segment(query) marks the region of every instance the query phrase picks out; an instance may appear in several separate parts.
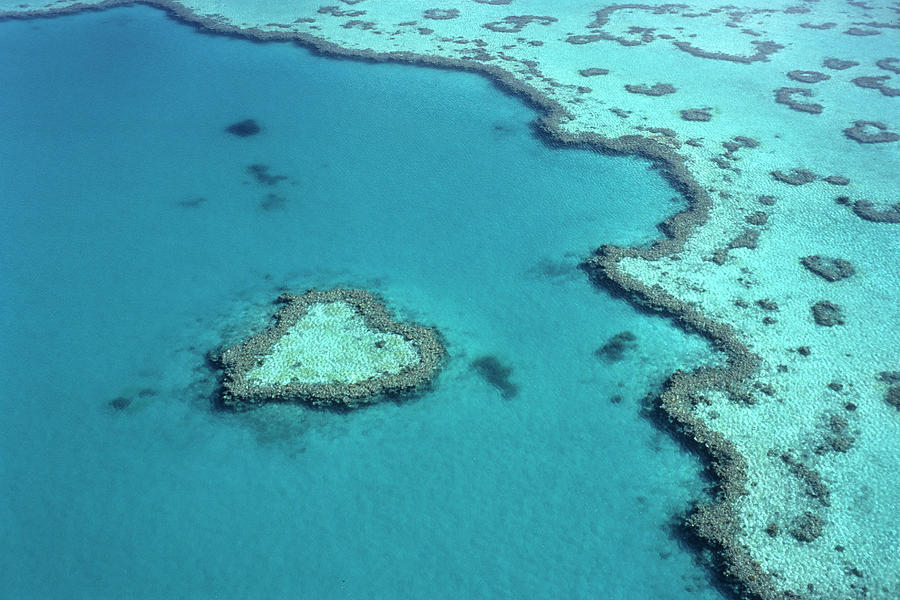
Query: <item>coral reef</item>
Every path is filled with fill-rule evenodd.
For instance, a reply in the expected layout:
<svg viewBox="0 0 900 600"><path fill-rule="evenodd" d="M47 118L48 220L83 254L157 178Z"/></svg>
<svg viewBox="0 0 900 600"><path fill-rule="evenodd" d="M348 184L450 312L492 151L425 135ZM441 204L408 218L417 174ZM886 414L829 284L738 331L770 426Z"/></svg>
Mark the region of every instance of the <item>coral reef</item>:
<svg viewBox="0 0 900 600"><path fill-rule="evenodd" d="M845 136L861 144L884 143L894 142L900 139L900 134L888 130L888 126L882 122L874 121L865 121L859 120L854 122L853 126L843 130Z"/></svg>
<svg viewBox="0 0 900 600"><path fill-rule="evenodd" d="M794 186L801 186L815 181L818 179L818 175L808 170L800 168L792 168L789 174L779 170L771 171L771 176L776 180Z"/></svg>
<svg viewBox="0 0 900 600"><path fill-rule="evenodd" d="M855 274L855 269L849 261L838 258L831 258L818 255L812 255L800 258L801 264L813 273L821 277L827 281L832 282L847 278Z"/></svg>
<svg viewBox="0 0 900 600"><path fill-rule="evenodd" d="M613 336L601 347L594 352L597 357L609 362L614 362L622 360L627 352L631 350L635 347L636 336L630 331L626 330L618 333Z"/></svg>
<svg viewBox="0 0 900 600"><path fill-rule="evenodd" d="M731 54L719 51L708 51L697 47L688 42L681 41L672 43L675 47L696 57L717 60L721 60L746 64L758 61L769 61L768 56L775 53L784 48L783 45L770 41L759 41L755 40L750 42L755 46L755 52L748 56Z"/></svg>
<svg viewBox="0 0 900 600"><path fill-rule="evenodd" d="M702 108L697 109L685 109L680 111L681 118L686 121L694 121L707 122L712 119L710 109Z"/></svg>
<svg viewBox="0 0 900 600"><path fill-rule="evenodd" d="M882 32L876 30L859 28L857 27L852 27L843 32L849 35L862 37L878 35Z"/></svg>
<svg viewBox="0 0 900 600"><path fill-rule="evenodd" d="M795 539L801 542L808 543L812 542L821 536L824 528L824 520L818 515L807 511L793 520L789 532Z"/></svg>
<svg viewBox="0 0 900 600"><path fill-rule="evenodd" d="M794 70L787 73L787 76L794 81L811 84L816 83L830 79L830 76L817 71Z"/></svg>
<svg viewBox="0 0 900 600"><path fill-rule="evenodd" d="M231 134L240 137L247 137L255 135L261 131L261 128L255 120L251 119L247 119L230 125L224 130Z"/></svg>
<svg viewBox="0 0 900 600"><path fill-rule="evenodd" d="M879 68L890 71L896 74L900 74L900 66L896 66L900 62L900 58L892 57L887 58L881 59L875 63Z"/></svg>
<svg viewBox="0 0 900 600"><path fill-rule="evenodd" d="M851 80L855 85L862 88L879 90L884 95L890 97L895 97L900 96L900 88L892 88L885 83L890 80L892 76L886 75L881 76L868 76L858 77Z"/></svg>
<svg viewBox="0 0 900 600"><path fill-rule="evenodd" d="M845 324L845 319L841 308L837 305L828 301L818 301L811 308L814 320L817 325L831 327L837 325L841 325Z"/></svg>
<svg viewBox="0 0 900 600"><path fill-rule="evenodd" d="M843 70L857 66L861 63L851 60L846 60L835 58L826 58L823 62L823 66L830 69L837 70Z"/></svg>
<svg viewBox="0 0 900 600"><path fill-rule="evenodd" d="M890 405L900 410L900 385L894 385L889 388L885 394L885 401Z"/></svg>
<svg viewBox="0 0 900 600"><path fill-rule="evenodd" d="M436 332L432 328L395 322L380 301L368 291L357 289L334 289L326 291L310 290L302 295L283 294L276 300L282 307L275 313L274 326L242 343L210 356L211 361L224 370L221 398L224 407L243 409L269 402L300 402L318 406L352 407L376 401L384 396L411 392L428 384L440 368L445 352Z"/></svg>
<svg viewBox="0 0 900 600"><path fill-rule="evenodd" d="M504 364L495 356L482 356L472 361L471 366L476 373L501 393L502 398L506 399L510 399L516 396L519 391L518 385L511 381L512 368Z"/></svg>
<svg viewBox="0 0 900 600"><path fill-rule="evenodd" d="M426 9L423 14L423 17L427 19L438 20L445 20L454 19L458 17L461 12L457 9L445 9L434 8L430 9Z"/></svg>
<svg viewBox="0 0 900 600"><path fill-rule="evenodd" d="M823 105L816 103L806 103L796 100L794 96L812 97L813 93L809 90L804 88L793 88L783 87L775 90L775 99L776 103L783 104L796 111L814 114L820 114L823 110Z"/></svg>
<svg viewBox="0 0 900 600"><path fill-rule="evenodd" d="M132 401L129 397L119 396L109 401L109 407L115 410L119 411L123 410L127 408L131 405Z"/></svg>
<svg viewBox="0 0 900 600"><path fill-rule="evenodd" d="M858 200L853 204L852 209L856 215L868 221L882 223L900 223L900 202L884 209L878 209L873 203L863 200Z"/></svg>
<svg viewBox="0 0 900 600"><path fill-rule="evenodd" d="M287 176L281 175L274 175L270 174L270 166L262 164L251 164L246 169L247 173L254 177L257 182L263 185L270 186L276 185L282 181L287 179Z"/></svg>
<svg viewBox="0 0 900 600"><path fill-rule="evenodd" d="M558 20L554 17L548 16L526 15L520 16L510 16L504 17L501 21L488 23L482 26L494 32L507 33L516 33L520 32L530 23L535 22L541 25L550 25Z"/></svg>
<svg viewBox="0 0 900 600"><path fill-rule="evenodd" d="M644 84L626 84L625 89L630 93L647 95L656 97L665 95L675 93L676 89L670 83L656 83L651 86Z"/></svg>

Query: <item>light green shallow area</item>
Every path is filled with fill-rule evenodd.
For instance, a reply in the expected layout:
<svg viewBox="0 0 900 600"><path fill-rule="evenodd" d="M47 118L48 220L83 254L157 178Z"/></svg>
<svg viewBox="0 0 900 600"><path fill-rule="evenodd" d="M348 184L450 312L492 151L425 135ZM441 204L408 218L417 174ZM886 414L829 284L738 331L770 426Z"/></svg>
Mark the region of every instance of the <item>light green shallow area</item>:
<svg viewBox="0 0 900 600"><path fill-rule="evenodd" d="M900 89L900 75L875 63L900 52L897 4L883 1L759 2L738 6L704 0L685 5L636 5L611 12L603 26L590 27L603 4L573 0L514 0L506 5L463 0L445 0L438 7L458 10L458 17L436 20L424 13L431 6L415 0L342 2L333 10L318 11L324 3L283 3L264 0L188 0L180 4L195 14L228 25L311 35L355 52L409 52L450 59L471 58L504 69L568 110L559 127L572 133L648 136L683 156L693 177L710 192L713 202L707 221L694 230L678 256L651 261L635 257L620 261L620 270L696 307L705 315L733 327L741 341L763 360L755 382L773 393L755 393L755 404L736 403L713 389L697 410L708 426L733 442L748 461L750 491L736 506L744 527L740 540L781 586L817 598L900 598L900 413L883 401L887 386L875 378L880 371L900 371L900 269L900 225L865 221L834 200L840 195L886 207L897 201L900 142L860 144L842 134L858 120L883 122L889 131L900 133L900 98L853 84L855 77L883 77L885 85ZM323 382L332 377L356 377L411 360L404 345L377 361L361 352L350 372L334 351L339 337L298 336L290 336L250 377L282 382L294 375L295 358L317 343L318 362L302 359L304 381ZM798 259L815 254L850 260L857 274L829 283L806 270ZM673 44L679 41L707 51L751 56L764 39L784 46L765 60L745 63L694 56ZM805 485L780 457L788 452L819 475L830 493L827 505L807 494ZM776 88L806 89L811 96L796 99L824 106L820 114L801 113L775 101ZM840 305L846 317L844 324L825 328L814 323L810 307L821 299ZM808 543L788 534L796 518L807 511L823 520L822 536ZM844 419L853 442L846 451L815 451L834 433L833 417ZM721 265L708 259L747 229L758 233L758 247L731 249ZM770 172L806 168L820 179L797 187L774 180ZM676 92L658 97L626 92L625 85L670 83ZM760 146L740 149L722 164L723 145L737 136L754 138ZM484 25L523 15L553 17L498 31ZM792 80L786 74L795 70L819 71L829 77L813 85ZM600 31L619 38L572 45L570 37ZM680 111L701 108L709 110L709 122L684 121ZM855 61L860 64L841 71L823 66L827 57ZM0 11L23 11L17 0L0 0ZM74 2L30 6L28 10L61 10ZM820 178L837 175L850 179L849 185L835 186ZM608 75L581 76L580 69L608 68ZM754 303L764 299L776 302L778 311L765 311ZM767 213L763 224L747 222L757 210ZM775 204L760 204L760 195L773 195ZM808 345L809 357L794 351ZM765 532L774 522L778 535Z"/></svg>
<svg viewBox="0 0 900 600"><path fill-rule="evenodd" d="M275 344L262 362L247 373L247 378L262 385L286 385L292 382L315 384L351 384L388 374L395 374L419 360L419 355L414 345L400 335L373 330L367 326L363 317L347 302L314 303L303 316Z"/></svg>

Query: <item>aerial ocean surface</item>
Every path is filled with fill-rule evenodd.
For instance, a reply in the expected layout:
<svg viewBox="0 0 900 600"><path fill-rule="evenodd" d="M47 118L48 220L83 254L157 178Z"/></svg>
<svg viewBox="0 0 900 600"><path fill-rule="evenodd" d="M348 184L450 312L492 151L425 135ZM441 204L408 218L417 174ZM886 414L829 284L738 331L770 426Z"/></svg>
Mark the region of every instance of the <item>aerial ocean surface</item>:
<svg viewBox="0 0 900 600"><path fill-rule="evenodd" d="M672 371L718 360L706 342L595 287L577 265L600 244L645 245L661 236L655 225L684 206L648 161L547 146L530 129L536 112L478 75L426 68L329 59L288 43L258 43L201 33L145 6L41 20L0 22L0 316L4 338L0 348L0 468L1 596L11 598L426 598L721 598L709 572L678 537L676 523L708 490L699 461L643 415L642 402ZM216 373L206 365L206 353L265 327L279 292L358 285L381 294L398 317L436 326L444 336L450 358L431 391L414 398L344 413L283 406L236 414L215 408ZM489 384L470 363L488 355L510 370L506 393ZM235 137L225 127L251 117L263 128L257 136ZM621 352L596 352L614 335L628 331Z"/></svg>

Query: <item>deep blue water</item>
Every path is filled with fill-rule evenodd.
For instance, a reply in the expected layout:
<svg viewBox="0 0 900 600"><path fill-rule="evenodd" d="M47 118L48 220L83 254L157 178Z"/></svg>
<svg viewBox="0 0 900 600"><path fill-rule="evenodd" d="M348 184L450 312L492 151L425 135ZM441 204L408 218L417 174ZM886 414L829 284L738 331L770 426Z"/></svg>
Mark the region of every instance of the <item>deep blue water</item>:
<svg viewBox="0 0 900 600"><path fill-rule="evenodd" d="M673 192L647 162L545 147L528 129L535 112L473 74L325 59L288 44L263 44L200 34L148 8L138 7L41 21L0 23L0 309L3 337L0 346L0 514L3 597L225 597L348 598L495 597L718 598L704 571L669 533L668 523L704 492L698 462L640 416L640 401L672 370L711 359L707 345L593 287L575 264L599 243L643 244L659 235L654 225L679 208ZM404 403L388 403L347 414L280 408L235 415L212 410L213 375L204 367L204 352L264 325L278 291L360 284L384 295L398 315L438 326L446 337L451 357L433 392ZM472 358L493 353L511 367L520 394L506 401L468 366ZM619 362L598 361L593 351L622 329L635 332L637 345ZM256 118L264 131L249 139L228 135L223 127L243 118ZM245 169L258 163L287 178L273 185L259 184ZM108 406L119 395L133 400L122 412Z"/></svg>

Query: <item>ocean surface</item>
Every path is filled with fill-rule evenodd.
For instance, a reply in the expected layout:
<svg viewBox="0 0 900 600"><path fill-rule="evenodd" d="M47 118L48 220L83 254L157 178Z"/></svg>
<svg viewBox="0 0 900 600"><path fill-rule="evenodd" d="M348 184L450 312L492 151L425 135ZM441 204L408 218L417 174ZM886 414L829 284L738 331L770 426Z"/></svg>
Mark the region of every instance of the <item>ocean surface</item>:
<svg viewBox="0 0 900 600"><path fill-rule="evenodd" d="M601 243L644 245L661 235L654 225L684 206L647 161L545 146L529 128L537 113L479 76L443 70L329 59L287 43L258 43L201 33L145 6L43 20L0 22L0 315L4 337L0 349L0 509L2 598L489 598L721 598L707 570L679 540L672 525L707 491L699 461L642 415L642 401L673 371L717 359L705 342L594 287L576 265ZM238 414L215 409L216 374L205 364L206 353L264 328L279 292L359 285L381 294L398 317L436 326L446 338L450 360L428 394L345 413L279 406ZM495 356L510 369L519 393L505 398L470 366L480 356ZM635 336L618 361L594 352L622 330ZM226 133L226 126L249 117L261 124L260 134L242 138Z"/></svg>

